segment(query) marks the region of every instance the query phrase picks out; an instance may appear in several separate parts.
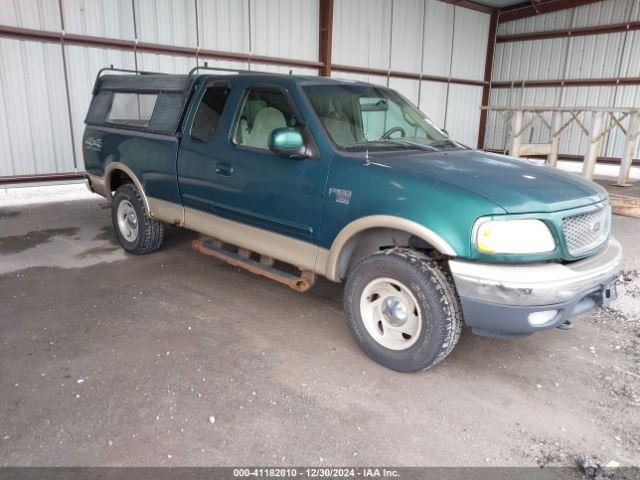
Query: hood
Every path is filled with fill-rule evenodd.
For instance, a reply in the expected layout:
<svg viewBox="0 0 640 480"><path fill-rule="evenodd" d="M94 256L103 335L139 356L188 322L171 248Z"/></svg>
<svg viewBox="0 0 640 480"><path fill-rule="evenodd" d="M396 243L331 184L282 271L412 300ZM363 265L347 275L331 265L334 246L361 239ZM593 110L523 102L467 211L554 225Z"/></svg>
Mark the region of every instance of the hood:
<svg viewBox="0 0 640 480"><path fill-rule="evenodd" d="M608 195L604 188L573 173L566 172L556 168L535 165L526 161L502 155L470 150L420 153L395 152L376 155L370 160L383 165L452 184L488 198L510 213L552 212L585 206L607 199Z"/></svg>

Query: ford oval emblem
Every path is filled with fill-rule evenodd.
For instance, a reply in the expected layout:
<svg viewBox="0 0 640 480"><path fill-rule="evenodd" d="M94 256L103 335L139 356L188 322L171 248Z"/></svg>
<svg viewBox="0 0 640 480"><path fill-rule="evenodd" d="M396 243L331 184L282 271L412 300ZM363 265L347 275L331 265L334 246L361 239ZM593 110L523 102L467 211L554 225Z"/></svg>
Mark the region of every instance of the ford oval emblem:
<svg viewBox="0 0 640 480"><path fill-rule="evenodd" d="M599 221L595 221L591 226L591 231L594 233L596 233L600 231L601 227L601 222Z"/></svg>

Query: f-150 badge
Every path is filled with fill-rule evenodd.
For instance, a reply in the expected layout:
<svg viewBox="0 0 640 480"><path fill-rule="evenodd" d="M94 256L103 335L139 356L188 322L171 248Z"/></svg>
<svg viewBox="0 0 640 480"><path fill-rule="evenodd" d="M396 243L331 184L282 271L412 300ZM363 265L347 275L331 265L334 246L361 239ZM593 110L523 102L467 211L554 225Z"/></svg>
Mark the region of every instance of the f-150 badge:
<svg viewBox="0 0 640 480"><path fill-rule="evenodd" d="M335 194L336 196L336 203L346 204L347 206L350 202L350 199L353 191L334 188L330 188L329 190L329 194Z"/></svg>

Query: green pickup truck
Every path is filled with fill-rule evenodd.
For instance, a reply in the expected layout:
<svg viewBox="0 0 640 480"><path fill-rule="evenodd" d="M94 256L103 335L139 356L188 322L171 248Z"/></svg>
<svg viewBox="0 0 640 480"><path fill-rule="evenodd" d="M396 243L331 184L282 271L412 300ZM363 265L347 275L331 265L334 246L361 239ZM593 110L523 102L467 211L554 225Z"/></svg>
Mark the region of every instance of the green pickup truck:
<svg viewBox="0 0 640 480"><path fill-rule="evenodd" d="M471 149L453 140L395 90L360 82L317 77L241 72L233 74L199 68L185 76L106 70L97 75L82 145L91 190L111 200L113 227L122 247L133 254L148 254L162 247L165 223L201 232L205 236L193 245L201 251L304 291L312 286L317 275L345 284L344 305L347 323L357 343L370 358L397 371L420 371L434 365L450 354L465 323L475 334L513 339L549 328L570 329L570 317L613 301L622 253L619 243L610 236L611 210L606 190L574 174L512 158Z"/></svg>

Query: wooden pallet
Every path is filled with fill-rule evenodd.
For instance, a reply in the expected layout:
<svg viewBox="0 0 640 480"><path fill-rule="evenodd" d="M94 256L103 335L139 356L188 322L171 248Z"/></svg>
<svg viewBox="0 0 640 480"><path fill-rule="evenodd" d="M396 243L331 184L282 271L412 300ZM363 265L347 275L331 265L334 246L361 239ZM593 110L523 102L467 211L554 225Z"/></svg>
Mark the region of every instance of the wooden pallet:
<svg viewBox="0 0 640 480"><path fill-rule="evenodd" d="M627 186L619 186L614 183L611 178L596 178L594 181L604 187L609 193L612 210L614 214L632 217L636 218L640 218L640 182L636 182L632 183Z"/></svg>
<svg viewBox="0 0 640 480"><path fill-rule="evenodd" d="M632 217L636 218L640 218L640 198L629 197L615 194L610 194L610 200L612 208L612 211L614 214Z"/></svg>
<svg viewBox="0 0 640 480"><path fill-rule="evenodd" d="M223 244L220 240L211 238L204 238L193 242L192 247L202 253L216 258L225 262L286 285L295 290L301 292L307 291L314 285L316 277L314 273L308 270L301 271L300 276L296 276L278 269L274 267L274 259L264 255L259 255L260 260L257 261L251 258L252 251L239 247L232 247L236 250L233 251L223 248Z"/></svg>

